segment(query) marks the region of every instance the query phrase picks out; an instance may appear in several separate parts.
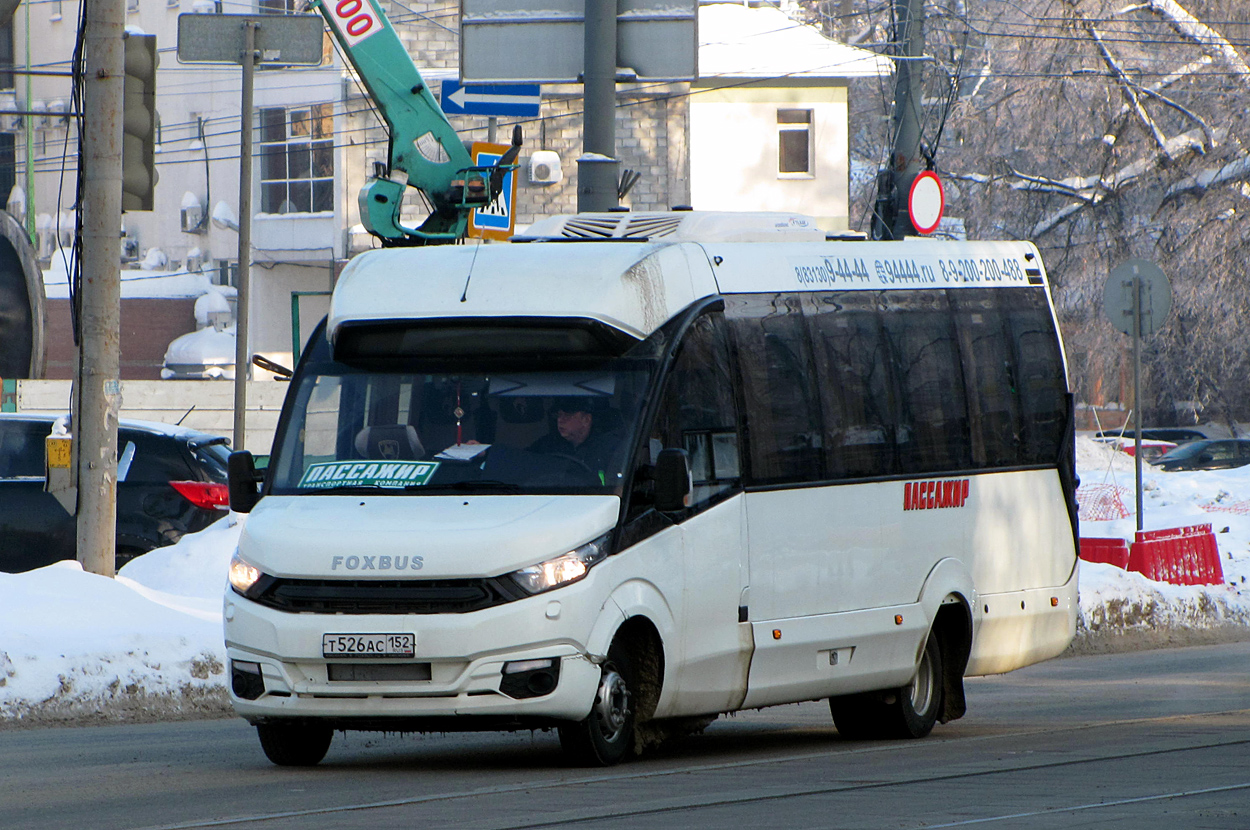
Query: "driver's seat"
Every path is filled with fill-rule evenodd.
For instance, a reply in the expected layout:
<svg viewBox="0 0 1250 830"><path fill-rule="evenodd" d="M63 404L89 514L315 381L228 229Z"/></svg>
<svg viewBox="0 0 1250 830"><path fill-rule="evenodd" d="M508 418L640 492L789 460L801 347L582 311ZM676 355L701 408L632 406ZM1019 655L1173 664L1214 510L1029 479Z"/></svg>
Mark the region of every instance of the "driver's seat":
<svg viewBox="0 0 1250 830"><path fill-rule="evenodd" d="M360 457L366 459L393 460L419 460L426 454L413 425L396 424L365 427L358 432L354 440L354 448Z"/></svg>

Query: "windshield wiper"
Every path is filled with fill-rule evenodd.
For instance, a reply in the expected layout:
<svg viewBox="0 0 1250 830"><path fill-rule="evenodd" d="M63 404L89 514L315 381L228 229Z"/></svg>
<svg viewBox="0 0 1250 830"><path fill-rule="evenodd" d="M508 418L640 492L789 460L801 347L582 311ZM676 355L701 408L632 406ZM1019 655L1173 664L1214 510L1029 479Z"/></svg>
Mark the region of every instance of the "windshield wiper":
<svg viewBox="0 0 1250 830"><path fill-rule="evenodd" d="M458 482L450 482L433 485L407 485L403 490L410 491L466 493L485 491L502 491L508 493L519 493L522 489L518 484L497 480L467 480Z"/></svg>
<svg viewBox="0 0 1250 830"><path fill-rule="evenodd" d="M352 494L384 492L388 491L397 493L404 492L409 487L399 487L368 484L349 484L330 487L312 487L302 488L303 492L309 494Z"/></svg>

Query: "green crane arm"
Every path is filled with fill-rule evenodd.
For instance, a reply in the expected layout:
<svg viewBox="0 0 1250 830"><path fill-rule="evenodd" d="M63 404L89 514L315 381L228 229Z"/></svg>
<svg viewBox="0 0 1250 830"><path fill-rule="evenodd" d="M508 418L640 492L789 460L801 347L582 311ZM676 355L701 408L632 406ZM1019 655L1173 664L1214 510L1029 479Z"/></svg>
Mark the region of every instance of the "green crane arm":
<svg viewBox="0 0 1250 830"><path fill-rule="evenodd" d="M386 245L418 245L454 242L465 237L470 210L487 206L499 192L495 167L475 167L469 153L440 108L389 21L374 0L311 0L311 5L321 13L367 89L389 130L389 152L386 170L377 169L358 196L362 225ZM411 186L425 194L433 211L418 229L404 226L399 217L404 188ZM510 149L496 167L511 166L519 152L520 134L516 129Z"/></svg>

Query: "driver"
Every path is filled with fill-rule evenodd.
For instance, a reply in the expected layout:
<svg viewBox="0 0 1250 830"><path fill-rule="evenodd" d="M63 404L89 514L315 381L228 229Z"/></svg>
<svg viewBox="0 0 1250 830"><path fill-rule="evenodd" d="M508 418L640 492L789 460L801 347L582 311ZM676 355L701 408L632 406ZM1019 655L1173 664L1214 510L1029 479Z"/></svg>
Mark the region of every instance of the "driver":
<svg viewBox="0 0 1250 830"><path fill-rule="evenodd" d="M607 414L589 398L559 398L554 405L556 431L540 438L529 447L530 451L566 456L577 460L602 479L611 466L611 462L622 437L604 424L596 425L597 413Z"/></svg>

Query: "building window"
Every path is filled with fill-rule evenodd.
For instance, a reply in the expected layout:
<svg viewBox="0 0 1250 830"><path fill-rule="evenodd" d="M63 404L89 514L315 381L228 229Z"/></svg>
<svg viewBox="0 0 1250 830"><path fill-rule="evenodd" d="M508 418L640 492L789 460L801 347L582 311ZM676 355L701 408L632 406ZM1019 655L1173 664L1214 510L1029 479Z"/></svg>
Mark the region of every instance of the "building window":
<svg viewBox="0 0 1250 830"><path fill-rule="evenodd" d="M0 89L14 89L14 74L12 70L15 60L15 56L12 17L0 24L0 75Z"/></svg>
<svg viewBox="0 0 1250 830"><path fill-rule="evenodd" d="M261 213L272 214L329 212L334 210L333 105L326 103L304 108L266 108L260 110L261 198Z"/></svg>
<svg viewBox="0 0 1250 830"><path fill-rule="evenodd" d="M211 272L211 284L235 287L237 288L238 284L238 263L225 260L217 260Z"/></svg>
<svg viewBox="0 0 1250 830"><path fill-rule="evenodd" d="M258 0L258 11L262 14L295 14L303 4L303 0Z"/></svg>
<svg viewBox="0 0 1250 830"><path fill-rule="evenodd" d="M777 114L778 136L778 171L780 177L810 177L814 175L812 145L812 109L778 109Z"/></svg>

